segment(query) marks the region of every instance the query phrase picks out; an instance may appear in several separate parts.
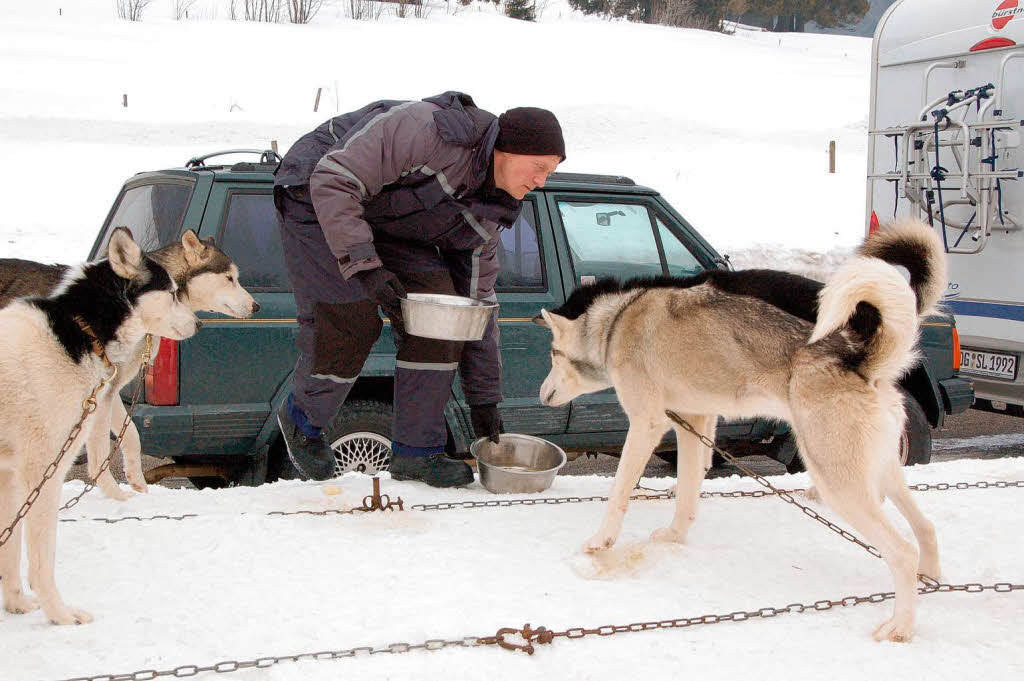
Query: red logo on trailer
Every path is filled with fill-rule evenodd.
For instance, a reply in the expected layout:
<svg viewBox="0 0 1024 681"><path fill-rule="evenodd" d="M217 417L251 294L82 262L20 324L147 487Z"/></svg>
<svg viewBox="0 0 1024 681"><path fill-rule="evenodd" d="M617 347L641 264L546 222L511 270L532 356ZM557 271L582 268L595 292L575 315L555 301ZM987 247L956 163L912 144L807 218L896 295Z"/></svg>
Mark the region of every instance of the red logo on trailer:
<svg viewBox="0 0 1024 681"><path fill-rule="evenodd" d="M995 10L992 17L992 25L997 30L1003 29L1015 16L1024 14L1024 7L1019 6L1019 0L1004 0Z"/></svg>

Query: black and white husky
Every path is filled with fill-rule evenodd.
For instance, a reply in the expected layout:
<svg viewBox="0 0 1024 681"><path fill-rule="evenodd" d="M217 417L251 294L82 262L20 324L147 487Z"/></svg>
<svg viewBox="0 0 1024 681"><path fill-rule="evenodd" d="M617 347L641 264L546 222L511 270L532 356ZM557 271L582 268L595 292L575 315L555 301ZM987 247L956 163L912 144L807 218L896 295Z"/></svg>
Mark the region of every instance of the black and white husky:
<svg viewBox="0 0 1024 681"><path fill-rule="evenodd" d="M126 362L147 333L179 340L192 336L200 325L191 309L177 299L177 286L165 268L143 254L127 229L118 227L110 238L107 258L70 269L48 298L20 298L0 311L0 529L8 527L31 490L39 484L83 413L83 404L97 385L113 374L112 365ZM119 385L115 379L96 395L97 408L87 419L64 458L6 544L0 548L0 576L4 607L10 613L26 613L41 606L47 617L57 625L90 622L90 614L65 605L57 589L54 577L57 514L62 483L78 449L85 443L100 439L109 444L111 394ZM20 568L23 529L26 541L29 583L39 600L23 592Z"/></svg>
<svg viewBox="0 0 1024 681"><path fill-rule="evenodd" d="M925 224L910 220L873 234L824 286L801 277L771 271L709 272L692 278L600 283L577 290L562 307L537 319L552 330L551 370L540 390L541 401L560 407L579 395L613 387L629 421L629 429L602 526L583 546L590 553L610 547L619 535L630 494L656 445L674 427L678 444L677 508L672 523L651 535L656 540L683 542L695 517L699 490L711 456L708 446L666 418L666 409L681 415L699 432L713 441L717 419L762 416L786 420L792 425L801 455L822 499L881 552L896 582L895 613L874 632L876 640L906 641L913 635L917 573L939 579L940 566L934 525L921 514L906 486L898 458L899 441L906 415L896 382L917 360L915 349L920 318L934 311L946 286L946 263L941 241ZM904 539L881 510L884 499L889 497L912 527L920 549Z"/></svg>
<svg viewBox="0 0 1024 681"><path fill-rule="evenodd" d="M239 284L239 269L232 259L217 247L211 238L200 240L193 230L188 229L179 240L145 255L166 269L178 287L177 298L194 311L216 312L237 318L249 317L260 309L252 296ZM65 265L47 264L15 259L0 259L0 309L20 296L48 296L58 287L71 268ZM141 440L134 422L129 421L120 446L126 479L133 489L139 492L147 491L141 463ZM145 346L141 344L119 364L118 389L128 384L140 371ZM123 501L132 494L119 487L109 470L105 469L98 477L97 484L107 497ZM103 442L101 447L87 446L88 470L90 477L95 477L109 454L109 447ZM128 414L116 390L110 393L111 430L117 433ZM159 346L159 338L153 340L153 359Z"/></svg>

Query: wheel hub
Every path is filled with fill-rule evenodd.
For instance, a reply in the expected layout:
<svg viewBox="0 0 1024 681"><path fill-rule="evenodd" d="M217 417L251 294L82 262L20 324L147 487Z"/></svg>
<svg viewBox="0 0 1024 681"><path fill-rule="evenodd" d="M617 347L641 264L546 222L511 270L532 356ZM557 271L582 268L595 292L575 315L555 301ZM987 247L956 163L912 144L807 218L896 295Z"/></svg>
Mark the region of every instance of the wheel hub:
<svg viewBox="0 0 1024 681"><path fill-rule="evenodd" d="M334 441L331 445L334 452L336 464L335 469L338 475L353 471L373 475L389 469L391 457L390 440L384 436L371 432L355 432L346 435Z"/></svg>

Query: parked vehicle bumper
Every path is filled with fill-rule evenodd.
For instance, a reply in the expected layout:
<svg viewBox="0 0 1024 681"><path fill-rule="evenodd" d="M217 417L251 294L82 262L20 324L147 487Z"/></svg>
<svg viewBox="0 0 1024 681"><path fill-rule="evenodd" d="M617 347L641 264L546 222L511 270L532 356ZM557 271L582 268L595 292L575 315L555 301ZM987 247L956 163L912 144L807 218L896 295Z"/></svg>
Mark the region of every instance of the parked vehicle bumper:
<svg viewBox="0 0 1024 681"><path fill-rule="evenodd" d="M971 380L958 377L954 377L938 381L939 387L946 413L951 414L959 414L968 410L974 402L975 396L975 389Z"/></svg>

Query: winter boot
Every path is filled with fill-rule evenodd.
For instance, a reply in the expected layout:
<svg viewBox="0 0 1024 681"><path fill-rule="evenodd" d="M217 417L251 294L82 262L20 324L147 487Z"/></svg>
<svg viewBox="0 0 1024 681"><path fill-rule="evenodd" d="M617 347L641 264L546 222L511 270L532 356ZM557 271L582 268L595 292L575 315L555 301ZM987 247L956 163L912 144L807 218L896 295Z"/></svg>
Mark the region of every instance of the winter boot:
<svg viewBox="0 0 1024 681"><path fill-rule="evenodd" d="M431 486L444 488L462 486L473 482L474 478L472 470L466 463L448 458L441 452L424 454L414 451L418 448L406 446L399 443L393 443L390 469L391 477L398 481L414 480L423 482Z"/></svg>
<svg viewBox="0 0 1024 681"><path fill-rule="evenodd" d="M279 410L277 418L285 443L289 459L298 471L308 479L323 481L335 477L335 459L333 450L324 440L321 429L311 425L303 411L294 404L293 396L289 395L286 401Z"/></svg>

